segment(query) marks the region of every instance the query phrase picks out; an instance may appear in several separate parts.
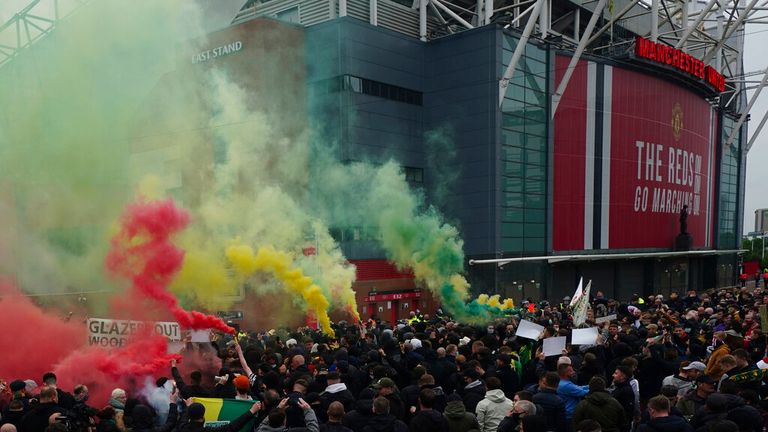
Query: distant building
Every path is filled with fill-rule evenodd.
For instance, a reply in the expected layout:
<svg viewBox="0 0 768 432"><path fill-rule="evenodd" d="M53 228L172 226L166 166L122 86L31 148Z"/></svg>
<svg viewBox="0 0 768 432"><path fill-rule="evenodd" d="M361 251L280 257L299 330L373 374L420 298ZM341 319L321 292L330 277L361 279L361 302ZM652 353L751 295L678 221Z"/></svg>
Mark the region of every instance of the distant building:
<svg viewBox="0 0 768 432"><path fill-rule="evenodd" d="M755 210L755 224L754 231L762 233L768 231L768 208L759 209Z"/></svg>

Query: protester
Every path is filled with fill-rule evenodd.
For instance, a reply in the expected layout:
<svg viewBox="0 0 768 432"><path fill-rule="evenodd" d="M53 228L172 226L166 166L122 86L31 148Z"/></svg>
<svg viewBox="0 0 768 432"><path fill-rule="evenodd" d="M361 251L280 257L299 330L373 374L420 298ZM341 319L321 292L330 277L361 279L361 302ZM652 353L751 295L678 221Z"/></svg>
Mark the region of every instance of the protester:
<svg viewBox="0 0 768 432"><path fill-rule="evenodd" d="M253 432L276 431L299 428L349 432L389 430L462 431L628 431L634 426L639 431L690 430L682 426L728 429L733 424L742 431L760 429L768 423L766 336L768 329L761 328L760 305L768 303L765 289L739 288L636 297L623 303L598 292L589 307L584 327L598 327L599 338L592 344L567 346L562 355L543 356L542 337L569 336L576 323L568 302L529 301L525 308L480 326L467 325L442 313L434 317L416 313L411 322L387 322L374 317L359 324L334 323L335 338L309 328L249 332L241 329L237 341L227 334L216 335L214 344L186 344L181 353L196 360L182 363L184 374L174 364L158 377L129 377L112 382L90 382L63 389L59 383L72 383L71 377L44 374L42 388L32 384L36 376L0 377L0 423L19 432L41 432L49 427L68 432L140 432L217 430L204 427L203 406L191 404L176 412L167 401L158 405L142 387L146 378L154 391L171 378L184 398L222 396L253 401L256 408L246 418L255 423ZM540 337L527 338L516 335L521 318L544 328ZM170 394L173 382L166 385Z"/></svg>

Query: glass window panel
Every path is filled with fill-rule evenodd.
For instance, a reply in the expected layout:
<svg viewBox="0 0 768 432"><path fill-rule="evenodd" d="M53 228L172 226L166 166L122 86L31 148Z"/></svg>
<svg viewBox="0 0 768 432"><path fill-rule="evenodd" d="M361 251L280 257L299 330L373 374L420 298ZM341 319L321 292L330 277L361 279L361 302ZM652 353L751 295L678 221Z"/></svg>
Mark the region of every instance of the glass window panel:
<svg viewBox="0 0 768 432"><path fill-rule="evenodd" d="M546 165L546 153L542 151L539 151L531 149L525 149L525 162L529 164L534 164L542 166ZM541 171L542 176L544 171Z"/></svg>
<svg viewBox="0 0 768 432"><path fill-rule="evenodd" d="M518 162L504 161L503 164L503 170L505 176L521 178L524 176L524 165Z"/></svg>
<svg viewBox="0 0 768 432"><path fill-rule="evenodd" d="M503 192L504 200L504 205L514 207L523 207L525 204L524 198L524 194L516 192Z"/></svg>
<svg viewBox="0 0 768 432"><path fill-rule="evenodd" d="M501 241L502 249L505 251L523 251L523 238L502 238Z"/></svg>
<svg viewBox="0 0 768 432"><path fill-rule="evenodd" d="M540 223L524 223L525 237L543 237L545 233L545 227L543 223L539 224Z"/></svg>
<svg viewBox="0 0 768 432"><path fill-rule="evenodd" d="M506 207L502 207L502 220L505 222L523 222L524 220L525 214L527 214L527 210L525 210L518 208Z"/></svg>
<svg viewBox="0 0 768 432"><path fill-rule="evenodd" d="M502 187L504 191L509 192L523 192L523 182L524 182L522 178L506 177L502 177Z"/></svg>
<svg viewBox="0 0 768 432"><path fill-rule="evenodd" d="M521 132L525 132L525 119L522 117L518 117L507 113L503 113L502 116L503 127L512 130Z"/></svg>
<svg viewBox="0 0 768 432"><path fill-rule="evenodd" d="M546 112L544 108L536 105L526 105L525 110L525 117L530 120L536 122L544 124L547 120L546 116Z"/></svg>
<svg viewBox="0 0 768 432"><path fill-rule="evenodd" d="M501 135L502 139L502 144L508 146L523 147L525 144L525 135L521 132L502 129Z"/></svg>
<svg viewBox="0 0 768 432"><path fill-rule="evenodd" d="M544 195L530 194L525 194L524 199L525 203L525 207L539 209L544 209Z"/></svg>
<svg viewBox="0 0 768 432"><path fill-rule="evenodd" d="M524 230L524 224L520 223L501 223L501 233L503 237L522 237Z"/></svg>
<svg viewBox="0 0 768 432"><path fill-rule="evenodd" d="M503 43L503 49L505 50L514 51L517 45L518 41L518 39L512 36L508 35L504 35L504 37L502 41Z"/></svg>
<svg viewBox="0 0 768 432"><path fill-rule="evenodd" d="M539 180L543 181L545 177L545 167L543 166L527 164L525 168L526 173L525 174L526 179L530 179Z"/></svg>
<svg viewBox="0 0 768 432"><path fill-rule="evenodd" d="M525 140L526 148L536 150L542 151L542 152L546 150L546 139L542 136L531 135L527 135Z"/></svg>
<svg viewBox="0 0 768 432"><path fill-rule="evenodd" d="M544 250L544 238L524 238L524 250L528 252L535 252Z"/></svg>
<svg viewBox="0 0 768 432"><path fill-rule="evenodd" d="M525 181L525 192L528 193L545 194L545 185L544 181L527 179Z"/></svg>
<svg viewBox="0 0 768 432"><path fill-rule="evenodd" d="M525 50L525 55L530 58L531 58L540 62L546 62L546 51L540 48L533 44L528 43Z"/></svg>
<svg viewBox="0 0 768 432"><path fill-rule="evenodd" d="M525 209L525 222L545 223L545 211L538 209Z"/></svg>
<svg viewBox="0 0 768 432"><path fill-rule="evenodd" d="M523 162L523 149L518 147L502 146L502 160L514 162ZM505 174L512 175L505 167Z"/></svg>
<svg viewBox="0 0 768 432"><path fill-rule="evenodd" d="M527 67L526 71L533 74L538 75L542 75L542 76L546 74L546 63L543 62L543 59L538 60L529 56L525 57Z"/></svg>
<svg viewBox="0 0 768 432"><path fill-rule="evenodd" d="M535 122L530 120L526 126L526 133L532 134L543 137L546 136L546 123Z"/></svg>
<svg viewBox="0 0 768 432"><path fill-rule="evenodd" d="M523 117L526 109L525 104L522 100L517 100L513 99L505 98L502 103L502 112L506 113L515 114L519 116Z"/></svg>

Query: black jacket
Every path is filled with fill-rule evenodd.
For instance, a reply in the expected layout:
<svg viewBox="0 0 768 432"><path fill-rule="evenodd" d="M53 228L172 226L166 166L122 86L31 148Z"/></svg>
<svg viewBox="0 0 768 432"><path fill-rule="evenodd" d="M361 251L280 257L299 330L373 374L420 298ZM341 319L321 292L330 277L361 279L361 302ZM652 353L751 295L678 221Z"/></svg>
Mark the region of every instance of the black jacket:
<svg viewBox="0 0 768 432"><path fill-rule="evenodd" d="M547 425L549 429L559 432L565 432L567 429L565 403L561 397L557 395L556 390L546 389L540 389L532 398L533 403L542 407L547 421Z"/></svg>
<svg viewBox="0 0 768 432"><path fill-rule="evenodd" d="M652 419L646 424L640 425L637 431L640 432L695 432L692 426L686 422L684 418L676 416L668 416L666 417L659 417Z"/></svg>
<svg viewBox="0 0 768 432"><path fill-rule="evenodd" d="M176 367L172 367L171 371L180 395L183 399L187 399L193 397L211 397L211 393L200 385L186 385L181 375Z"/></svg>
<svg viewBox="0 0 768 432"><path fill-rule="evenodd" d="M485 385L481 383L472 387L463 389L463 394L462 399L465 407L468 412L474 413L479 402L485 398L486 389Z"/></svg>
<svg viewBox="0 0 768 432"><path fill-rule="evenodd" d="M409 428L411 432L420 432L424 431L433 432L448 432L448 424L446 420L440 412L433 409L420 411L415 414L410 422Z"/></svg>
<svg viewBox="0 0 768 432"><path fill-rule="evenodd" d="M321 408L319 419L323 422L327 421L327 408L334 402L339 402L344 406L345 412L350 412L354 407L356 400L351 391L347 389L339 390L337 388L333 388L334 392L325 391L320 394Z"/></svg>
<svg viewBox="0 0 768 432"><path fill-rule="evenodd" d="M44 432L48 425L49 417L53 414L58 412L60 413L64 411L56 402L47 402L45 403L40 403L32 408L30 410L22 419L21 424L21 430L24 432Z"/></svg>
<svg viewBox="0 0 768 432"><path fill-rule="evenodd" d="M408 427L401 421L391 415L374 415L363 428L361 432L408 432Z"/></svg>
<svg viewBox="0 0 768 432"><path fill-rule="evenodd" d="M507 398L512 399L515 393L516 392L522 389L519 377L517 373L511 369L510 365L506 365L496 370L496 375L502 384L501 388Z"/></svg>
<svg viewBox="0 0 768 432"><path fill-rule="evenodd" d="M330 422L320 425L320 432L354 432L349 428L340 423L334 422Z"/></svg>
<svg viewBox="0 0 768 432"><path fill-rule="evenodd" d="M627 419L633 419L634 417L635 406L634 400L635 402L634 392L628 381L616 385L613 391L612 396L623 406L625 413Z"/></svg>
<svg viewBox="0 0 768 432"><path fill-rule="evenodd" d="M346 414L343 419L343 425L351 429L355 432L362 432L363 429L373 417L372 405L373 401L370 399L363 399L357 401L355 405L355 409L347 413Z"/></svg>
<svg viewBox="0 0 768 432"><path fill-rule="evenodd" d="M170 432L176 425L178 416L177 415L177 405L174 403L170 403L167 419L164 425L160 426L154 426L154 412L148 407L142 404L135 406L132 411L133 427L133 432Z"/></svg>

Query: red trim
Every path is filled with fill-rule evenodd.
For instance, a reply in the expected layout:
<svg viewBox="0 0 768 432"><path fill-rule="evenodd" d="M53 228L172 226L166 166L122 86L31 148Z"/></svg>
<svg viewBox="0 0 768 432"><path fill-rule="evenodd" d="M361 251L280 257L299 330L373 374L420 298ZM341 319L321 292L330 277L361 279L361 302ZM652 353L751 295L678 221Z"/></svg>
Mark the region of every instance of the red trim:
<svg viewBox="0 0 768 432"><path fill-rule="evenodd" d="M379 280L392 279L413 279L413 273L409 270L399 271L395 265L385 260L350 260L350 263L356 266L357 281Z"/></svg>
<svg viewBox="0 0 768 432"><path fill-rule="evenodd" d="M391 293L375 294L364 297L364 302L372 302L389 301L409 299L417 299L421 297L421 291L413 291L411 292Z"/></svg>

